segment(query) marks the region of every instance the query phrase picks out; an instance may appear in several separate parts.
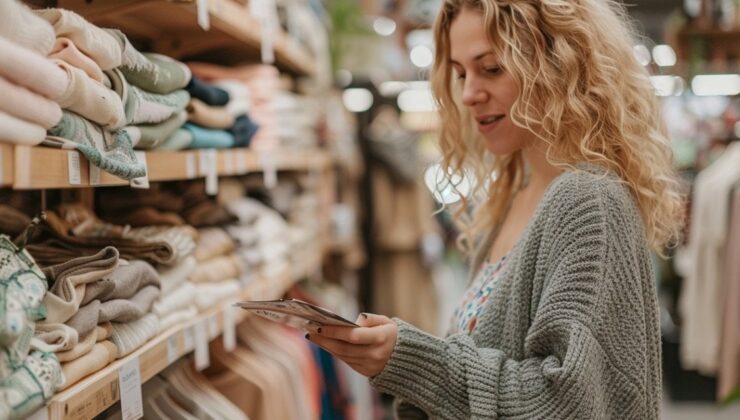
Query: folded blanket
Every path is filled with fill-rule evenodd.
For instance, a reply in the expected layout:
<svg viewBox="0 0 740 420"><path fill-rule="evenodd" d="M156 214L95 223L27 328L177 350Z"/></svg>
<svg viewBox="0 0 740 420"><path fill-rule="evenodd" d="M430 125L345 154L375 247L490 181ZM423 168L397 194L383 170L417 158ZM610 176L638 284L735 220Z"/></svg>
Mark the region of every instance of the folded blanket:
<svg viewBox="0 0 740 420"><path fill-rule="evenodd" d="M194 76L206 81L215 81L227 79L239 80L241 81L279 79L279 70L275 66L261 64L236 66L222 66L215 64L199 62L188 62L187 64L190 68Z"/></svg>
<svg viewBox="0 0 740 420"><path fill-rule="evenodd" d="M195 286L188 281L166 295L161 295L157 301L152 305L152 313L161 318L173 312L190 307L194 302L196 291Z"/></svg>
<svg viewBox="0 0 740 420"><path fill-rule="evenodd" d="M0 36L10 40L22 46L33 50L43 56L47 55L51 49L54 42L55 35L53 29L49 23L38 17L26 6L19 1L13 0L2 0L0 3Z"/></svg>
<svg viewBox="0 0 740 420"><path fill-rule="evenodd" d="M191 98L189 103L186 108L188 121L203 127L215 129L230 129L234 124L235 118L226 107L210 106L196 98Z"/></svg>
<svg viewBox="0 0 740 420"><path fill-rule="evenodd" d="M25 145L37 145L44 141L46 134L45 128L37 124L25 121L0 111L0 142L7 143Z"/></svg>
<svg viewBox="0 0 740 420"><path fill-rule="evenodd" d="M149 264L143 261L134 260L124 264L119 265L114 271L107 275L104 281L91 284L86 288L85 295L82 301L83 306L95 299L105 302L114 299L126 299L131 297L146 286L153 285L159 288L159 276L155 269ZM113 287L105 286L109 284Z"/></svg>
<svg viewBox="0 0 740 420"><path fill-rule="evenodd" d="M146 92L135 86L129 84L120 71L116 70L107 71L106 74L111 82L112 88L121 99L124 104L127 125L132 125L158 123L163 122L179 112L183 111L189 100L190 96L186 90L178 90L171 93L162 95Z"/></svg>
<svg viewBox="0 0 740 420"><path fill-rule="evenodd" d="M230 98L228 93L223 89L210 85L195 77L192 77L186 87L191 96L198 99L211 106L224 106L229 102Z"/></svg>
<svg viewBox="0 0 740 420"><path fill-rule="evenodd" d="M207 309L218 303L225 304L223 303L235 302L238 300L241 289L241 284L236 280L232 279L217 283L206 283L195 285L197 292L195 302L200 311L206 310Z"/></svg>
<svg viewBox="0 0 740 420"><path fill-rule="evenodd" d="M140 347L159 332L159 321L156 315L152 314L149 314L136 321L125 323L113 323L113 333L110 340L115 344L116 350L116 357L119 358L126 356Z"/></svg>
<svg viewBox="0 0 740 420"><path fill-rule="evenodd" d="M97 334L96 330L89 333L82 339L78 343L78 344L71 349L66 351L55 353L60 362L69 362L77 359L89 353L97 342Z"/></svg>
<svg viewBox="0 0 740 420"><path fill-rule="evenodd" d="M192 256L188 256L177 264L171 267L161 267L159 271L161 290L161 295L166 296L185 283L197 267L197 260Z"/></svg>
<svg viewBox="0 0 740 420"><path fill-rule="evenodd" d="M104 75L98 64L79 50L71 39L63 38L57 38L51 51L48 56L53 59L64 61L70 65L82 70L92 79L100 83L105 83Z"/></svg>
<svg viewBox="0 0 740 420"><path fill-rule="evenodd" d="M193 227L186 225L180 226L151 226L129 229L123 237L144 242L163 242L169 244L173 251L172 260L167 264L174 264L191 254L196 248L195 240L198 236L198 232Z"/></svg>
<svg viewBox="0 0 740 420"><path fill-rule="evenodd" d="M181 150L189 148L193 141L193 137L191 133L187 130L183 129L178 129L154 149L158 150L169 151L174 151Z"/></svg>
<svg viewBox="0 0 740 420"><path fill-rule="evenodd" d="M197 246L194 252L194 256L198 262L203 262L211 259L217 256L228 254L235 249L235 244L232 238L221 228L204 228L199 230L199 237Z"/></svg>
<svg viewBox="0 0 740 420"><path fill-rule="evenodd" d="M152 53L145 53L144 56L147 61L152 64L149 68L142 68L136 69L124 66L120 69L129 83L142 89L154 93L163 94L167 94L186 87L191 78L191 73L189 69L185 64L163 55Z"/></svg>
<svg viewBox="0 0 740 420"><path fill-rule="evenodd" d="M233 126L228 131L233 135L235 140L234 145L236 147L249 147L253 138L259 129L259 125L255 123L245 114L237 117Z"/></svg>
<svg viewBox="0 0 740 420"><path fill-rule="evenodd" d="M127 71L142 72L146 74L160 72L155 63L150 60L133 47L126 36L119 30L114 29L102 29L118 40L122 53L120 70Z"/></svg>
<svg viewBox="0 0 740 420"><path fill-rule="evenodd" d="M33 351L26 360L23 367L17 370L8 378L0 382L0 418L7 419L25 418L41 407L47 399L51 398L64 382L61 366L53 353L40 351Z"/></svg>
<svg viewBox="0 0 740 420"><path fill-rule="evenodd" d="M224 279L239 278L245 270L245 268L239 257L235 255L230 255L226 256L218 256L208 260L201 262L195 271L190 277L190 281L194 283L205 283L222 281Z"/></svg>
<svg viewBox="0 0 740 420"><path fill-rule="evenodd" d="M64 111L62 119L59 124L49 130L49 134L56 138L47 138L44 143L45 145L62 148L73 148L79 151L94 165L112 174L124 179L129 180L146 175L146 169L144 165L138 162L134 154L132 141L125 129L112 133L76 114Z"/></svg>
<svg viewBox="0 0 740 420"><path fill-rule="evenodd" d="M189 131L193 138L193 142L189 146L194 149L221 149L234 147L235 141L234 137L228 132L221 130L216 130L204 128L187 122L182 128Z"/></svg>
<svg viewBox="0 0 740 420"><path fill-rule="evenodd" d="M126 121L123 103L118 95L103 84L89 77L84 71L58 59L56 63L66 72L68 79L68 88L62 96L54 99L64 108L70 110L91 121L99 124L107 129L112 130L122 127Z"/></svg>
<svg viewBox="0 0 740 420"><path fill-rule="evenodd" d="M58 352L71 350L79 343L79 335L75 329L65 324L57 323L37 323L36 325L35 338L40 340L48 345L51 351Z"/></svg>
<svg viewBox="0 0 740 420"><path fill-rule="evenodd" d="M168 329L177 324L188 321L192 319L198 315L198 310L195 305L191 305L184 309L174 311L160 318L159 323L159 331L160 333Z"/></svg>
<svg viewBox="0 0 740 420"><path fill-rule="evenodd" d="M107 213L104 217L107 221L121 225L129 225L133 227L158 226L180 226L185 224L184 220L176 213L172 212L161 211L151 206L145 206L143 207L137 207L126 213Z"/></svg>
<svg viewBox="0 0 740 420"><path fill-rule="evenodd" d="M104 70L116 68L122 64L122 51L119 40L104 30L88 22L73 11L61 9L45 9L34 11L37 15L52 24L57 37L64 37L72 40L81 51L92 59Z"/></svg>
<svg viewBox="0 0 740 420"><path fill-rule="evenodd" d="M85 377L102 369L116 359L117 348L111 341L104 341L95 344L90 352L83 356L70 362L62 364L62 370L65 378L65 382L61 389L66 389L78 382Z"/></svg>
<svg viewBox="0 0 740 420"><path fill-rule="evenodd" d="M187 119L187 112L178 112L166 120L157 124L146 124L126 127L125 130L139 130L139 142L134 146L138 149L150 149L157 148L175 133L179 129L180 129Z"/></svg>
<svg viewBox="0 0 740 420"><path fill-rule="evenodd" d="M0 97L0 111L4 112L24 121L39 125L46 129L50 128L57 124L61 119L62 113L60 106L56 103L21 86L11 83L0 76L0 91L2 94Z"/></svg>
<svg viewBox="0 0 740 420"><path fill-rule="evenodd" d="M159 297L159 288L155 286L146 286L129 299L115 299L103 302L94 300L87 305L81 307L78 311L66 324L77 330L80 336L84 336L93 331L99 323L111 321L118 322L128 322L138 320L149 312L153 303Z"/></svg>

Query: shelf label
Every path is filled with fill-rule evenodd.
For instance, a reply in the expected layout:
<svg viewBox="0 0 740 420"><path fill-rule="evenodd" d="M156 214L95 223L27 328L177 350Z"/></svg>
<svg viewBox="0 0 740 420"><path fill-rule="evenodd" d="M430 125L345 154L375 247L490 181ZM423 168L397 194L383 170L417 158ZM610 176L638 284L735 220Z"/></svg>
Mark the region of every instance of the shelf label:
<svg viewBox="0 0 740 420"><path fill-rule="evenodd" d="M174 363L178 359L178 355L177 336L173 335L168 338L167 343L167 349L168 365Z"/></svg>
<svg viewBox="0 0 740 420"><path fill-rule="evenodd" d="M148 189L150 188L147 162L146 157L146 153L143 151L135 151L134 153L139 164L143 164L145 171L145 175L141 177L130 180L130 185L132 188L143 189Z"/></svg>
<svg viewBox="0 0 740 420"><path fill-rule="evenodd" d="M210 28L210 21L208 0L197 0L197 20L198 24L203 30L208 31Z"/></svg>
<svg viewBox="0 0 740 420"><path fill-rule="evenodd" d="M256 18L260 22L261 30L261 61L268 64L275 62L275 56L274 51L275 41L279 27L279 20L275 0L249 0L250 14Z"/></svg>
<svg viewBox="0 0 740 420"><path fill-rule="evenodd" d="M81 165L79 152L75 151L67 151L68 163L68 178L69 184L74 185L81 185Z"/></svg>
<svg viewBox="0 0 740 420"><path fill-rule="evenodd" d="M136 357L131 360L120 367L118 372L121 407L122 420L136 420L143 417L142 384L139 363L139 358Z"/></svg>
<svg viewBox="0 0 740 420"><path fill-rule="evenodd" d="M188 179L193 179L197 177L197 159L195 153L186 153L186 175Z"/></svg>
<svg viewBox="0 0 740 420"><path fill-rule="evenodd" d="M263 174L263 178L264 186L268 189L272 189L276 187L278 183L277 166L277 161L274 152L264 152L260 155Z"/></svg>
<svg viewBox="0 0 740 420"><path fill-rule="evenodd" d="M224 349L228 352L232 352L236 347L236 322L235 318L236 314L236 308L231 304L226 304L223 311L224 315L224 322L223 339Z"/></svg>
<svg viewBox="0 0 740 420"><path fill-rule="evenodd" d="M195 346L194 341L193 327L189 327L184 330L184 347L185 347L184 351L187 353L193 350Z"/></svg>
<svg viewBox="0 0 740 420"><path fill-rule="evenodd" d="M205 369L210 365L209 349L208 345L209 341L206 332L206 326L204 321L200 320L195 325L195 366L198 371Z"/></svg>
<svg viewBox="0 0 740 420"><path fill-rule="evenodd" d="M200 168L201 174L206 176L206 193L209 195L216 195L218 192L218 155L216 149L210 149L206 150L203 150L199 152Z"/></svg>
<svg viewBox="0 0 740 420"><path fill-rule="evenodd" d="M217 315L212 315L208 320L208 322L209 338L212 339L218 336L220 332L219 332Z"/></svg>

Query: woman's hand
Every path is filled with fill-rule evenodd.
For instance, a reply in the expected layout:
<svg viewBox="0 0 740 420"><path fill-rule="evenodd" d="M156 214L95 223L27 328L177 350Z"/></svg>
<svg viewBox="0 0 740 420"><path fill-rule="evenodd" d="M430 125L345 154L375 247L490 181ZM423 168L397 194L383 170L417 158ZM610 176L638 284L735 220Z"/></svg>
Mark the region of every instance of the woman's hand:
<svg viewBox="0 0 740 420"><path fill-rule="evenodd" d="M387 317L379 315L362 313L356 322L360 328L328 326L310 329L306 338L345 362L352 368L359 373L370 378L374 377L382 372L395 347L398 330L397 324Z"/></svg>

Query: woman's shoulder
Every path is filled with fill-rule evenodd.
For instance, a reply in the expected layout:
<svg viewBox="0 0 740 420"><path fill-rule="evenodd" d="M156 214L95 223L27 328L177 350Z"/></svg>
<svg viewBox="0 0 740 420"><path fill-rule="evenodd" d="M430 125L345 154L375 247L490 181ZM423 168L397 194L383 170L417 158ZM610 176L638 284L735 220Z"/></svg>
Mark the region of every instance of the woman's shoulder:
<svg viewBox="0 0 740 420"><path fill-rule="evenodd" d="M626 182L612 170L593 164L578 164L566 170L554 180L543 199L543 204L564 204L569 206L581 204L621 204L618 210L622 211L635 207L635 202Z"/></svg>

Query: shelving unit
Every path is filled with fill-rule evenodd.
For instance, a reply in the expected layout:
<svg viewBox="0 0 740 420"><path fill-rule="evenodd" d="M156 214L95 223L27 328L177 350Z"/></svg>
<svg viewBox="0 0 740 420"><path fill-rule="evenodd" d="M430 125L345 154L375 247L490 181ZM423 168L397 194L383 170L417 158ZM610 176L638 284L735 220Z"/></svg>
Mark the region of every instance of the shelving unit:
<svg viewBox="0 0 740 420"><path fill-rule="evenodd" d="M141 376L141 380L145 382L165 369L175 360L191 352L194 348L186 348L186 338L186 334L193 334L193 328L200 323L205 323L204 327L209 338L213 339L222 335L225 328L225 306L211 308L189 322L175 326L152 339L133 353L113 363L54 396L47 404L48 419L75 419L92 418L120 400L118 370L131 360L138 358ZM260 277L249 283L237 300L260 299L276 299L283 295L292 285L305 276L315 273L320 267L320 255L307 255L292 269L275 278ZM235 325L246 319L248 313L235 308Z"/></svg>
<svg viewBox="0 0 740 420"><path fill-rule="evenodd" d="M125 186L130 182L101 171L98 184L91 182L89 162L80 155L80 184L73 184L69 182L70 167L68 157L70 151L43 147L0 145L0 187L12 187L19 190L39 189L74 188L101 186ZM242 175L254 172L261 172L270 166L278 171L307 171L311 170L324 171L330 167L331 159L327 152L316 150L307 150L279 149L268 152L258 152L248 149L225 149L216 151L218 176ZM209 151L201 150L190 150L178 152L146 152L149 182L195 179L206 175L201 163L201 156Z"/></svg>
<svg viewBox="0 0 740 420"><path fill-rule="evenodd" d="M197 23L198 12L196 0L58 0L57 7L73 10L98 26L119 28L133 41L147 46L148 50L165 54L177 59L184 59L204 55L223 64L242 62L246 60L259 61L262 30L260 23L249 14L248 7L233 0L206 0L210 24L209 30L203 30ZM281 70L297 75L312 75L315 70L315 61L297 42L281 30L274 39L275 63Z"/></svg>

